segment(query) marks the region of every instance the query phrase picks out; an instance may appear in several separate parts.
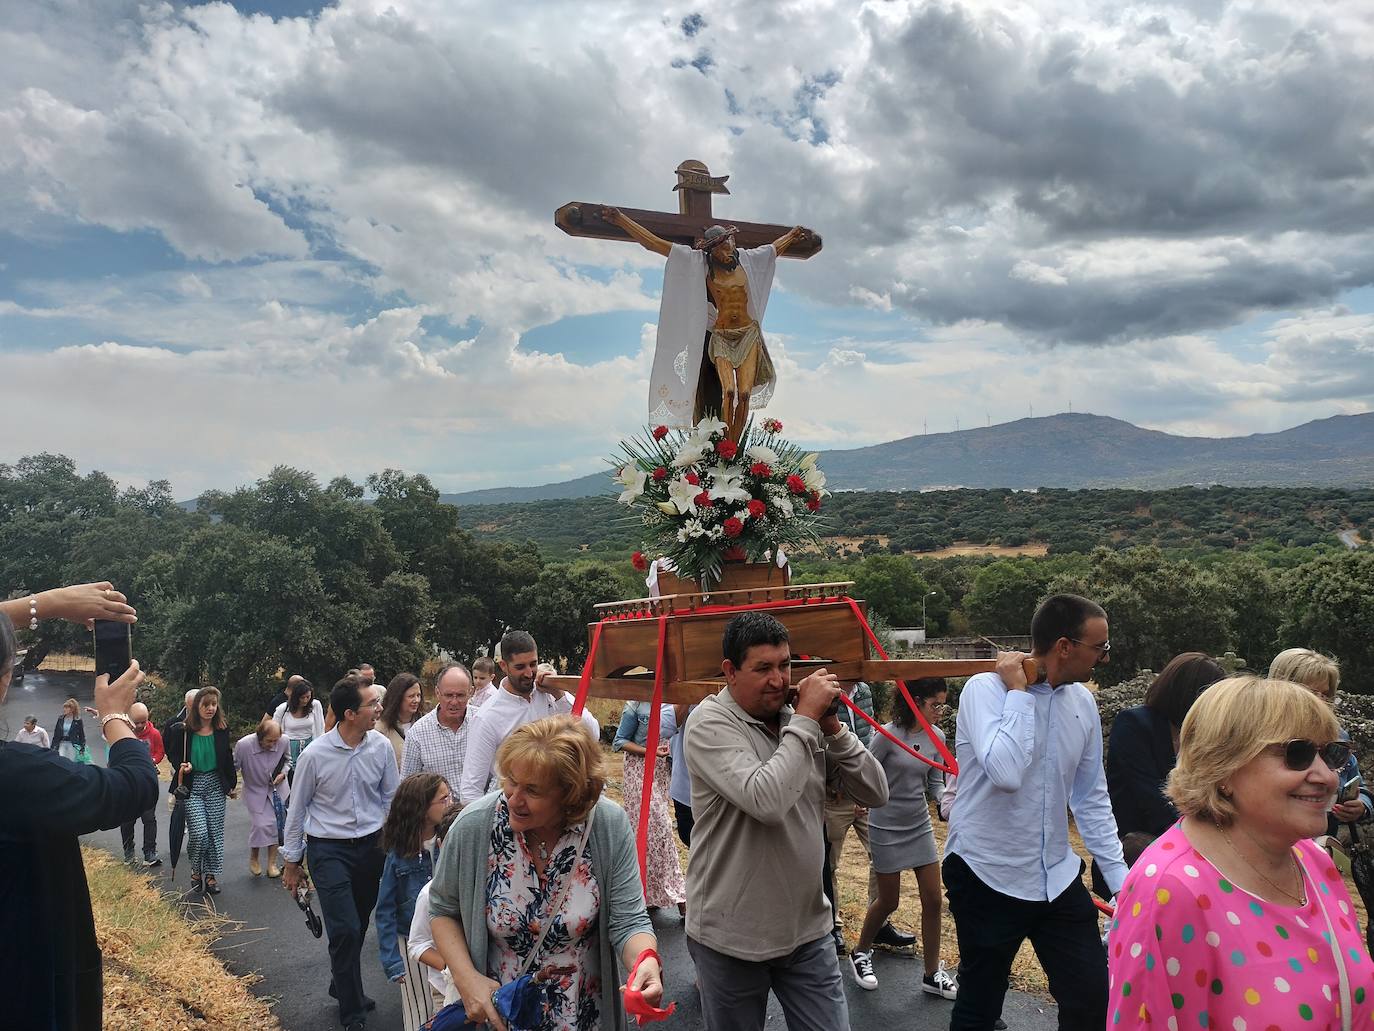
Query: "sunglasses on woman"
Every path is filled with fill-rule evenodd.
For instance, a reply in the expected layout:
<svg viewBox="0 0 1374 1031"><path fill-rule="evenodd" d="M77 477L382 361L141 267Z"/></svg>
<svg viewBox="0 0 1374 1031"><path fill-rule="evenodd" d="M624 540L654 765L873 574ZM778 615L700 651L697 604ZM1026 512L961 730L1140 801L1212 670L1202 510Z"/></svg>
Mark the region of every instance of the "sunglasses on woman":
<svg viewBox="0 0 1374 1031"><path fill-rule="evenodd" d="M1349 742L1335 741L1320 745L1308 739L1294 739L1270 745L1270 749L1281 750L1285 766L1290 770L1299 772L1307 770L1318 755L1331 770L1339 771L1344 768L1352 752L1352 746Z"/></svg>

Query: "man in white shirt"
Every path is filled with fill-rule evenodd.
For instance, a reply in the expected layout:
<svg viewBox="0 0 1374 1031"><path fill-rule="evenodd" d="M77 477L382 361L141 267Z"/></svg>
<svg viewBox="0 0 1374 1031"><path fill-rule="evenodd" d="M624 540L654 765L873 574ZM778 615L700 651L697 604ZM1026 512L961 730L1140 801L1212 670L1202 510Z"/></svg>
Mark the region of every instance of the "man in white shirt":
<svg viewBox="0 0 1374 1031"><path fill-rule="evenodd" d="M450 663L441 670L435 682L436 707L413 724L406 736L400 770L402 778L418 772L432 772L443 776L453 792L461 782L467 751L472 718L468 711L472 685L469 671L461 663Z"/></svg>
<svg viewBox="0 0 1374 1031"><path fill-rule="evenodd" d="M573 696L551 686L545 686L546 678L554 672L551 667L540 668L536 642L526 631L509 631L500 643L500 668L505 675L497 692L469 717L471 723L459 794L461 804L466 805L486 794L493 773L496 753L504 739L520 726L552 715L572 713ZM580 718L594 740L600 740L599 722L585 709Z"/></svg>
<svg viewBox="0 0 1374 1031"><path fill-rule="evenodd" d="M1108 992L1105 955L1095 907L1082 880L1083 862L1069 846L1067 812L1072 810L1081 838L1096 860L1112 893L1118 892L1127 872L1106 787L1100 719L1094 698L1083 683L1110 651L1107 616L1099 605L1075 595L1061 594L1043 600L1031 621L1032 656L1042 672L1036 683L1027 683L1020 653L1000 653L996 671L970 677L961 693L957 722L958 804L952 808L942 873L958 935L961 985L951 1016L950 1031L991 1031L1000 1013L1013 960L1023 940L1030 939L1059 1007L1060 1031L1106 1027Z"/></svg>
<svg viewBox="0 0 1374 1031"><path fill-rule="evenodd" d="M50 748L50 739L46 730L38 725L37 716L29 715L24 718L23 727L17 734L15 738L16 743L30 744L45 749Z"/></svg>

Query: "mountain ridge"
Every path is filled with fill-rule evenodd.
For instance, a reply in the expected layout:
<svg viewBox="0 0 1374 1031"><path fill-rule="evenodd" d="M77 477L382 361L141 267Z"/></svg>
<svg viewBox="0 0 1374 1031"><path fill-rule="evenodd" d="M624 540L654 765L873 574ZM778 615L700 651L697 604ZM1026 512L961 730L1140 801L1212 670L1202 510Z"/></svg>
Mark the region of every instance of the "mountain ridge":
<svg viewBox="0 0 1374 1031"><path fill-rule="evenodd" d="M1235 437L1186 437L1142 428L1113 417L1079 413L1065 413L943 433L916 435L864 447L821 451L819 461L833 490L923 490L941 487L1068 488L1159 488L1191 485L1348 487L1374 485L1374 413L1333 416L1280 431ZM613 492L608 474L601 472L566 481L530 487L503 487L441 495L443 501L457 505L514 503L595 496Z"/></svg>

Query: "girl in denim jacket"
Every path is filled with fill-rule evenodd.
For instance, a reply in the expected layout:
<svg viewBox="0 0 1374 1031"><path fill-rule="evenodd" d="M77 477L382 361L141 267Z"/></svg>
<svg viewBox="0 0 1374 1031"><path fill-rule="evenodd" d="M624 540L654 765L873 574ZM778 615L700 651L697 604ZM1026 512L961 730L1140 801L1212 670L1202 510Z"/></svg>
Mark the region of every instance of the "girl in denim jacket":
<svg viewBox="0 0 1374 1031"><path fill-rule="evenodd" d="M429 995L424 969L408 957L405 941L413 918L416 896L433 875L433 858L425 844L434 837L437 825L454 802L450 787L439 774L421 772L404 778L397 789L383 830L382 845L386 855L375 914L380 960L388 978L400 987L406 1028L418 1027L425 1017L421 1015L421 998Z"/></svg>

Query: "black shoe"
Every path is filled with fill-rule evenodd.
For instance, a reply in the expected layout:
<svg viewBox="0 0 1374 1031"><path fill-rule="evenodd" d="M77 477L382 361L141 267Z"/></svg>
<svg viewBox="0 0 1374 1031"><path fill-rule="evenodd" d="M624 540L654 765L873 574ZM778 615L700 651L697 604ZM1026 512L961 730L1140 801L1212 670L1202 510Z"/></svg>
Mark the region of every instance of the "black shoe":
<svg viewBox="0 0 1374 1031"><path fill-rule="evenodd" d="M999 1017L996 1020L994 1024L995 1031L1007 1031L1008 1026L1003 1019Z"/></svg>
<svg viewBox="0 0 1374 1031"><path fill-rule="evenodd" d="M377 1003L371 998L364 995L363 999L365 1010L369 1012L375 1011L377 1007Z"/></svg>
<svg viewBox="0 0 1374 1031"><path fill-rule="evenodd" d="M916 939L915 934L908 934L899 930L889 923L885 923L877 932L874 937L874 944L892 948L908 948L914 946Z"/></svg>
<svg viewBox="0 0 1374 1031"><path fill-rule="evenodd" d="M838 957L844 958L848 956L849 951L844 938L843 931L837 927L832 929L832 935Z"/></svg>
<svg viewBox="0 0 1374 1031"><path fill-rule="evenodd" d="M145 868L155 868L162 866L162 861L156 852L151 852L144 855L144 864Z"/></svg>
<svg viewBox="0 0 1374 1031"><path fill-rule="evenodd" d="M345 1025L344 1031L365 1031L366 1026L366 1022L362 1020L358 1020Z"/></svg>

